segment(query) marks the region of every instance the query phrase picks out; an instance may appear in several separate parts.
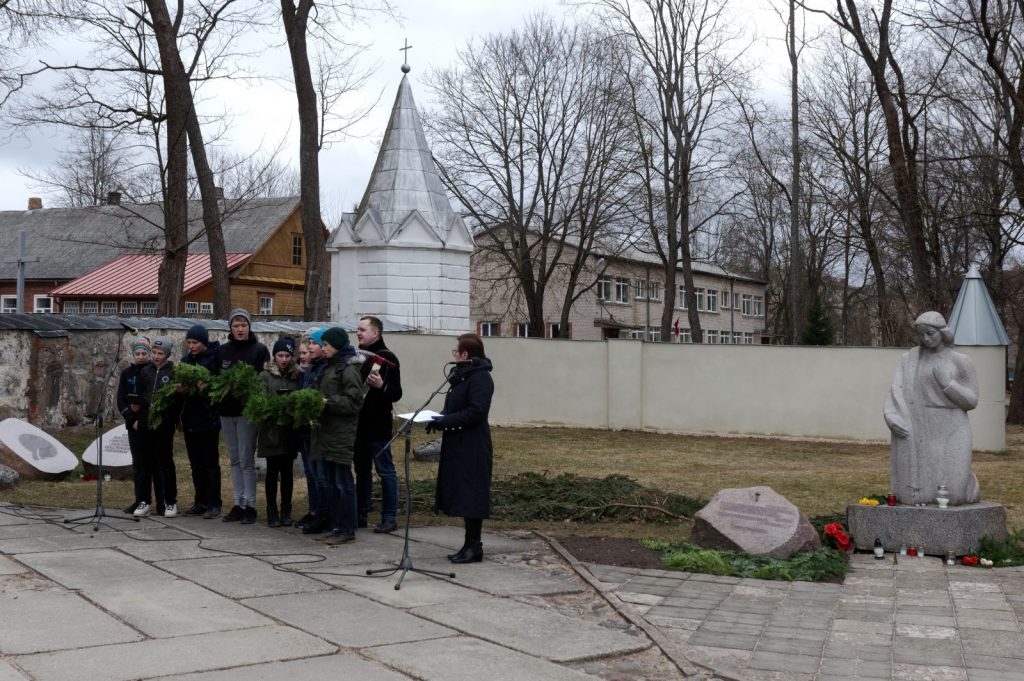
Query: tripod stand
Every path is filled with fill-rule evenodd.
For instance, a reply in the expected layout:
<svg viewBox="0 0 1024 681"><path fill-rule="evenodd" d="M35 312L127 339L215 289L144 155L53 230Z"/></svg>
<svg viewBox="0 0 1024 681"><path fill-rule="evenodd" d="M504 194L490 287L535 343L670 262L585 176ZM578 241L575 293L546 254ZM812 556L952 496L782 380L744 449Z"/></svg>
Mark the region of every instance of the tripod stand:
<svg viewBox="0 0 1024 681"><path fill-rule="evenodd" d="M120 353L121 343L119 339L113 360L107 372L98 396L96 414L96 445L97 449L96 502L96 508L91 515L65 519L64 524L84 524L93 523L93 530L97 531L104 518L108 517L103 506L103 484L104 480L103 459L103 412L110 381L114 369L117 365ZM138 522L139 518L133 516L126 518L118 517L117 520L130 520Z"/></svg>
<svg viewBox="0 0 1024 681"><path fill-rule="evenodd" d="M400 436L404 435L405 517L405 525L402 554L397 567L366 570L368 577L376 574L402 572L393 588L399 591L406 575L409 571L425 574L451 578L456 578L455 573L415 568L409 553L409 538L412 505L411 492L410 462L411 456L411 430L416 418L437 395L446 387L448 382L447 377L411 415L381 450L389 448Z"/></svg>

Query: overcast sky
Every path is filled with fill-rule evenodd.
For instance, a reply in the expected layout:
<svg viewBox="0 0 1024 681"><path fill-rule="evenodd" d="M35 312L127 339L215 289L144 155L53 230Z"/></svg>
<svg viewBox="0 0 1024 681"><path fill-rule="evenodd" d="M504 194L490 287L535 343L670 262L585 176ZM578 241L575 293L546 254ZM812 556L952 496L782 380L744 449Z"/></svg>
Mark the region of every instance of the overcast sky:
<svg viewBox="0 0 1024 681"><path fill-rule="evenodd" d="M376 20L371 29L357 39L374 43L364 57L364 65L380 64L363 95L371 99L382 93L373 113L355 130L359 137L337 143L320 154L323 209L333 219L360 199L368 179L401 77L402 54L400 50L406 38L413 49L409 50L410 79L417 105L422 109L431 105L422 77L430 70L452 65L457 51L473 38L519 26L526 15L542 9L561 17L566 11L557 0L399 0L395 3L402 15L401 21ZM234 113L229 135L238 148L248 152L261 145L271 149L285 138L285 160L296 168L298 131L294 93L283 86L268 82L255 87L234 83L219 83L211 94ZM6 143L0 138L0 210L25 210L29 196L41 196L45 207L54 206L54 199L32 184L19 171L24 170L40 173L53 164L67 138L61 129L47 129ZM281 47L279 54L270 55L269 62L283 75L290 75L286 48ZM765 80L777 80L779 69L774 67ZM747 0L765 7L770 0Z"/></svg>

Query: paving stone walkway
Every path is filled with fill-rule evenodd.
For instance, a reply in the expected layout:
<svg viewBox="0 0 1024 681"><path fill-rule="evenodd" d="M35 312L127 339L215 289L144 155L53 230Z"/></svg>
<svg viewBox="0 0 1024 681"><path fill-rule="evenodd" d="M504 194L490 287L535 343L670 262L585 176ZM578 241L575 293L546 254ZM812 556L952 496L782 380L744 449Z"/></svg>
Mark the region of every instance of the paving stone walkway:
<svg viewBox="0 0 1024 681"><path fill-rule="evenodd" d="M330 677L375 681L589 681L823 681L854 678L871 679L989 681L1024 680L1024 645L1019 618L1024 602L1024 575L1018 570L984 570L945 566L937 559L906 559L898 565L859 555L845 585L763 582L657 570L634 570L578 563L552 540L530 533L484 533L485 561L479 564L453 567L444 556L462 544L460 527L413 527L409 545L413 568L457 573L453 579L409 571L396 591L397 573L368 577L365 571L393 567L403 552L402 536L360 532L356 543L327 548L294 530L190 518L151 518L136 523L114 512L100 527L62 522L82 511L31 510L0 504L0 681L273 681Z"/></svg>

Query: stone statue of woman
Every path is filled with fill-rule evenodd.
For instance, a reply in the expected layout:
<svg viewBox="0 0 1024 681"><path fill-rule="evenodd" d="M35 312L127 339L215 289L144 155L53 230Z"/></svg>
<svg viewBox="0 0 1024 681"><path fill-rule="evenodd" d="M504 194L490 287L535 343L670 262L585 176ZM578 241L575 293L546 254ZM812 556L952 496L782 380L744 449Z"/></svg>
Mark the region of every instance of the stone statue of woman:
<svg viewBox="0 0 1024 681"><path fill-rule="evenodd" d="M978 386L975 368L970 358L952 350L953 334L942 315L932 310L921 315L914 322L920 345L903 355L884 405L884 419L892 434L890 472L892 489L898 501L905 504L935 503L938 485L947 486L950 506L974 503L981 499L977 477L970 470L972 457L971 432L967 412L978 405Z"/></svg>

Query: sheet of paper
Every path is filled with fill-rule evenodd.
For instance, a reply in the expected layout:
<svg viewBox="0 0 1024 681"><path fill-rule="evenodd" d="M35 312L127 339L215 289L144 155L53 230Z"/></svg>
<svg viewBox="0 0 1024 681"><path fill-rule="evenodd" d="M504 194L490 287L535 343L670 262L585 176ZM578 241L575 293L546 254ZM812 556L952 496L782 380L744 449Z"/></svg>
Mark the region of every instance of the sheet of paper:
<svg viewBox="0 0 1024 681"><path fill-rule="evenodd" d="M431 421L436 417L443 416L439 412L428 410L421 410L417 415L416 413L414 418L414 413L397 414L397 418L404 420L408 420L412 419L414 423L422 423Z"/></svg>

